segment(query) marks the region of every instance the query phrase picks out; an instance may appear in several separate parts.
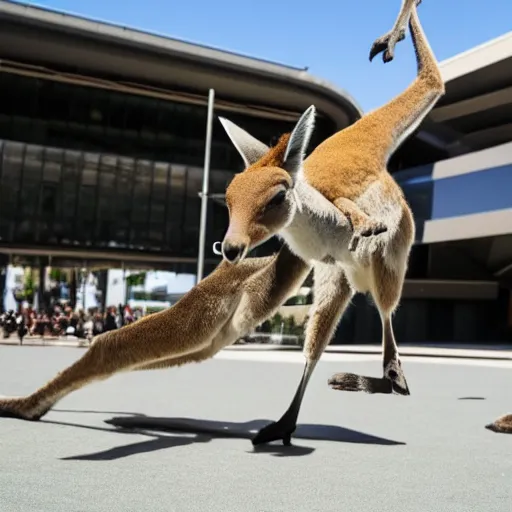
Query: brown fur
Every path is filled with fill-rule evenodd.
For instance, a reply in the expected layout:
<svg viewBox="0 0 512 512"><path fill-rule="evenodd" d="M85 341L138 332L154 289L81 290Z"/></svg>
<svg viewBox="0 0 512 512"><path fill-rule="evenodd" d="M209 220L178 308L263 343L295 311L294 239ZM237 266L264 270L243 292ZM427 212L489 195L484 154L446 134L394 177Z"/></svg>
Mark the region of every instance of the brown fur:
<svg viewBox="0 0 512 512"><path fill-rule="evenodd" d="M272 147L269 150L266 154L255 163L247 168L245 172L257 171L263 168L268 167L279 167L283 166L285 153L290 139L291 133L286 133L281 136L276 144Z"/></svg>
<svg viewBox="0 0 512 512"><path fill-rule="evenodd" d="M486 428L497 433L501 433L512 434L512 414L508 414L499 418L493 423L487 426Z"/></svg>
<svg viewBox="0 0 512 512"><path fill-rule="evenodd" d="M231 214L236 204L236 211L241 213L231 220L225 239L234 245L240 244L255 245L269 238L269 233L280 227L273 222L272 214L268 215L264 207L280 187L290 188L292 181L288 173L278 167L262 167L255 165L249 168L252 179L247 181L245 172L235 176L230 184L226 193L226 203ZM239 194L243 194L248 200L242 203L236 200ZM276 151L269 161L276 162L280 154ZM250 200L259 196L262 202ZM281 152L283 148L276 148ZM233 198L233 191L237 192Z"/></svg>
<svg viewBox="0 0 512 512"><path fill-rule="evenodd" d="M218 351L249 332L271 315L300 285L309 271L309 266L283 247L277 255L264 258L249 258L236 267L222 262L215 271L199 283L172 307L161 312L150 315L120 329L107 332L96 337L89 348L82 357L28 397L0 398L0 416L10 416L36 421L66 395L94 381L103 380L123 371L161 369L204 360L214 356Z"/></svg>
<svg viewBox="0 0 512 512"><path fill-rule="evenodd" d="M371 183L381 178L382 174L386 172L386 167L395 138L403 130L403 126L417 110L422 99L434 94L443 95L445 90L441 74L436 62L432 57L428 48L421 39L419 22L414 7L411 22L411 31L419 61L419 72L417 78L404 92L382 107L364 116L353 125L337 133L319 145L304 163L304 171L308 182L332 202L339 197L355 199L368 188ZM405 0L411 4L416 0Z"/></svg>

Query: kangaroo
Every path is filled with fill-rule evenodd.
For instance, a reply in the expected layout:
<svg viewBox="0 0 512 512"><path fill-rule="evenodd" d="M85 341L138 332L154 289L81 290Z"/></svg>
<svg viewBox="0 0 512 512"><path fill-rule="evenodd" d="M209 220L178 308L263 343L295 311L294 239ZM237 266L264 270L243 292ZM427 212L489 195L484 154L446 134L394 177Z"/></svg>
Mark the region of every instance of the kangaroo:
<svg viewBox="0 0 512 512"><path fill-rule="evenodd" d="M229 225L222 243L223 259L234 265L240 264L250 250L277 234L292 251L314 267L314 298L312 311L307 325L304 351L306 362L295 396L281 419L263 428L252 441L257 444L281 440L287 445L294 430L307 384L351 297L357 292L370 293L380 313L383 333L383 379L343 373L332 376L328 384L338 390L410 395L392 329L392 316L399 303L409 256L415 233L413 216L401 190L387 170L388 160L401 143L417 128L444 92L444 85L435 57L423 32L416 10L417 0L403 0L399 15L392 30L374 42L370 54L370 60L383 51L383 62L392 61L396 42L403 37L408 22L417 58L418 74L413 83L402 93L380 108L364 116L354 124L325 140L305 159L305 155L314 126L315 107L311 106L301 117L292 132L282 136L273 148L268 147L225 118L220 120L246 166L246 170L235 176L225 192L229 214Z"/></svg>
<svg viewBox="0 0 512 512"><path fill-rule="evenodd" d="M104 380L120 372L160 369L178 366L211 358L220 350L251 331L268 317L300 287L310 270L310 266L283 246L276 255L260 258L248 258L240 265L234 266L222 261L216 269L193 288L173 306L161 312L150 315L119 329L103 333L95 337L87 351L75 362L33 393L23 397L0 398L0 416L36 421L46 414L57 402L70 393L95 381Z"/></svg>

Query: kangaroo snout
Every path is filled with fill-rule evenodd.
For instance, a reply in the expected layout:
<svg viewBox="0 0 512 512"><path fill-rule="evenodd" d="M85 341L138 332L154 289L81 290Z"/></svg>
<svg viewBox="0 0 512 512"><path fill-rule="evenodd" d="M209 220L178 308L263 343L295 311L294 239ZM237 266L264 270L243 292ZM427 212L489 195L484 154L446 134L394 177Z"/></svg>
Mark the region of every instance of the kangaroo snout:
<svg viewBox="0 0 512 512"><path fill-rule="evenodd" d="M248 246L246 243L240 242L236 242L224 241L222 245L222 252L224 259L233 264L237 263L244 258L247 252Z"/></svg>

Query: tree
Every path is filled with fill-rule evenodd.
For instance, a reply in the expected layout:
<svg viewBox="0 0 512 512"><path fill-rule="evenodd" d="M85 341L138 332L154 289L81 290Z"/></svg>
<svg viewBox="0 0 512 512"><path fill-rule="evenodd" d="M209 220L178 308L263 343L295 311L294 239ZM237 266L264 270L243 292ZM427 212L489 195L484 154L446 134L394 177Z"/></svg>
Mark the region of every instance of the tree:
<svg viewBox="0 0 512 512"><path fill-rule="evenodd" d="M26 300L31 303L33 302L35 290L34 289L34 282L32 274L32 273L31 269L24 277L23 296L24 300Z"/></svg>
<svg viewBox="0 0 512 512"><path fill-rule="evenodd" d="M147 272L141 272L139 273L131 274L126 277L126 285L131 287L145 285L146 278Z"/></svg>

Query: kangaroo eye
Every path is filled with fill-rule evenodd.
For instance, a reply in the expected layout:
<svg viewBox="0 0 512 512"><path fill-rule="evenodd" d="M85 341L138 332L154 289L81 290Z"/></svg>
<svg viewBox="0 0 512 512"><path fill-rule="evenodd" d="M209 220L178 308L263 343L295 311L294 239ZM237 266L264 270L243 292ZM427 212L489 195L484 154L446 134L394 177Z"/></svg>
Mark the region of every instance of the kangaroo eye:
<svg viewBox="0 0 512 512"><path fill-rule="evenodd" d="M282 205L286 198L286 191L279 191L267 204L267 209Z"/></svg>

